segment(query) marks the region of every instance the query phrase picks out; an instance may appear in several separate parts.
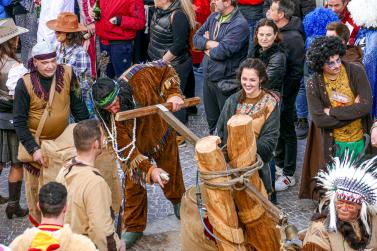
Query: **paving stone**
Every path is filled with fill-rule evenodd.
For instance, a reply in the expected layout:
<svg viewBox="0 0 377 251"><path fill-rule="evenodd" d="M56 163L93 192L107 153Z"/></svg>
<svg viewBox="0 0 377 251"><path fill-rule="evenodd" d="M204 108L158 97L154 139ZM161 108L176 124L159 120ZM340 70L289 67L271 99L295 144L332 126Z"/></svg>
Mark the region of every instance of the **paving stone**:
<svg viewBox="0 0 377 251"><path fill-rule="evenodd" d="M175 218L172 205L164 196L159 186L153 185L151 186L147 185L148 195L148 226L143 237L132 250L180 250L180 244L179 221ZM299 181L305 148L306 141L302 140L298 142L297 171L295 175L297 181L296 185L283 192L278 192L278 206L289 216L289 222L295 225L300 230L306 228L310 218L316 206L311 200L298 200ZM30 225L27 218L8 220L5 215L5 205L0 205L0 243L9 244L14 238L25 230ZM196 170L197 166L194 156L194 150L193 146L187 143L185 147L180 148L180 158L186 189L188 189L195 184L196 178ZM200 137L208 135L207 124L205 118L204 108L201 104L198 108L198 115L189 117L188 127ZM0 177L0 194L4 195L8 194L7 187L7 178L9 170L5 169L3 173ZM26 205L23 191L21 202L22 206ZM201 86L197 85L197 94L201 95Z"/></svg>

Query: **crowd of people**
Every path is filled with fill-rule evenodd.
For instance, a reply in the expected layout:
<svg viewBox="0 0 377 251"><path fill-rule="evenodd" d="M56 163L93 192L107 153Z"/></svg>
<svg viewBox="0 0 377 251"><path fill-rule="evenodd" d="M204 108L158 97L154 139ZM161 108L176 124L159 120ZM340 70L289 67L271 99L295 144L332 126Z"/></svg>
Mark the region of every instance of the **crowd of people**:
<svg viewBox="0 0 377 251"><path fill-rule="evenodd" d="M264 164L259 173L269 200L278 203L276 194L296 184L297 141L307 138L299 195L299 199L328 200L315 216L303 239L303 250L338 250L339 245L348 245L346 250L377 249L375 216L370 213L376 202L374 159L368 161L377 145L377 3L373 1L350 0L181 0L0 0L0 175L4 168L9 168L8 183L9 197L0 194L0 204L7 204L5 212L8 219L28 216L33 226L9 245L12 250L53 250L123 250L134 245L142 236L147 224L147 197L146 184L158 183L173 207L175 215L180 220L181 200L185 190L179 155L179 147L184 146L187 140L156 114L120 122L115 120L116 113L166 102L172 104L172 110L179 121L186 125L189 116L197 114L197 107L183 108L184 99L195 96L195 73L203 75L203 102L209 134L219 136L223 146L228 141L227 122L235 113L252 116L257 152ZM51 164L42 148L43 142L57 139L67 131L72 123L77 123L71 132L76 154L53 175L45 171ZM120 165L126 176L123 186L126 203L116 203L118 198L114 187L119 187L119 178L109 179L103 172L115 172ZM97 161L106 152L115 164L106 170L100 168ZM28 208L20 207L21 187L24 180ZM124 214L115 227L115 213ZM328 233L330 228L338 229L339 236ZM345 237L345 243L339 244L341 236Z"/></svg>

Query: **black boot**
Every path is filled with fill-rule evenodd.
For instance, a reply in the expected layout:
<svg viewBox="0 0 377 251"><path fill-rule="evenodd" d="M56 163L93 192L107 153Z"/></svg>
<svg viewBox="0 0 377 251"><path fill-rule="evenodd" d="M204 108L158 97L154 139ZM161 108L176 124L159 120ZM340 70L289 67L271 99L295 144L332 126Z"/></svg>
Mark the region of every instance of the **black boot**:
<svg viewBox="0 0 377 251"><path fill-rule="evenodd" d="M21 192L22 181L17 181L19 182L10 182L8 183L9 187L9 201L6 208L6 214L8 219L12 219L13 215L17 217L23 217L27 215L28 215L29 211L30 210L21 208L19 203Z"/></svg>

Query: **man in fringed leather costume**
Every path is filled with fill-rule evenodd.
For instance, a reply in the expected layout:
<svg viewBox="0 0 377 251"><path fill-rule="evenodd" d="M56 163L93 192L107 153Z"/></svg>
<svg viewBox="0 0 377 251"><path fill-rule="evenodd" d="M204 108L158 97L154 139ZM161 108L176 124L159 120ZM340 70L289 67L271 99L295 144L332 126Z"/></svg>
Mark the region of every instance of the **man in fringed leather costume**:
<svg viewBox="0 0 377 251"><path fill-rule="evenodd" d="M117 112L129 110L136 108L168 102L173 103L173 112L177 111L183 103L183 97L181 93L179 84L180 80L174 69L161 61L156 61L151 63L134 65L121 75L118 80L103 78L98 79L92 88L92 97L97 110L98 116L102 122L112 143L113 148L122 164L122 168L126 173L125 196L127 201L124 210L124 225L126 232L121 239L125 239L127 248L133 245L141 236L146 226L147 216L147 193L145 189L145 183L159 183L163 189L165 196L172 202L176 218L180 218L179 211L181 198L185 190L179 158L179 154L176 139L176 132L157 114L124 121L115 121L114 116ZM160 174L170 174L169 182L160 178ZM157 165L151 164L153 159Z"/></svg>
<svg viewBox="0 0 377 251"><path fill-rule="evenodd" d="M320 206L320 213L313 216L312 221L307 231L304 241L303 251L338 251L342 250L346 251L359 250L377 250L377 218L376 214L377 192L377 178L376 161L377 157L360 163L355 163L351 161L350 154L342 159L335 157L333 165L329 166L327 172L322 171L317 175L318 184L327 192L323 202ZM321 208L323 204L328 204L323 208Z"/></svg>

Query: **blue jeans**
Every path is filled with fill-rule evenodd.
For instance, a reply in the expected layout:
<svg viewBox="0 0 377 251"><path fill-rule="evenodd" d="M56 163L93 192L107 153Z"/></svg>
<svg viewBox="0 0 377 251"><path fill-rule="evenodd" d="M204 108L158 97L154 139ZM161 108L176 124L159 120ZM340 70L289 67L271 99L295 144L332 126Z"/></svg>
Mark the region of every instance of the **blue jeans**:
<svg viewBox="0 0 377 251"><path fill-rule="evenodd" d="M254 20L247 20L249 27L250 36L249 39L249 46L248 50L249 52L253 49L254 43L254 34L256 26L256 25L259 20L252 19Z"/></svg>
<svg viewBox="0 0 377 251"><path fill-rule="evenodd" d="M261 5L239 5L239 8L241 12L244 16L248 23L250 33L249 44L249 52L253 49L254 43L254 34L256 25L258 21L264 17L263 12L263 4L259 4Z"/></svg>
<svg viewBox="0 0 377 251"><path fill-rule="evenodd" d="M122 73L126 70L132 65L133 51L133 41L114 41L107 45L100 43L100 48L101 54L104 50L108 53L110 61L108 65L107 64L106 75L110 78L116 78L120 77Z"/></svg>
<svg viewBox="0 0 377 251"><path fill-rule="evenodd" d="M298 94L296 100L296 110L297 118L308 118L308 107L307 103L306 90L304 80L303 78L300 83L300 86Z"/></svg>

